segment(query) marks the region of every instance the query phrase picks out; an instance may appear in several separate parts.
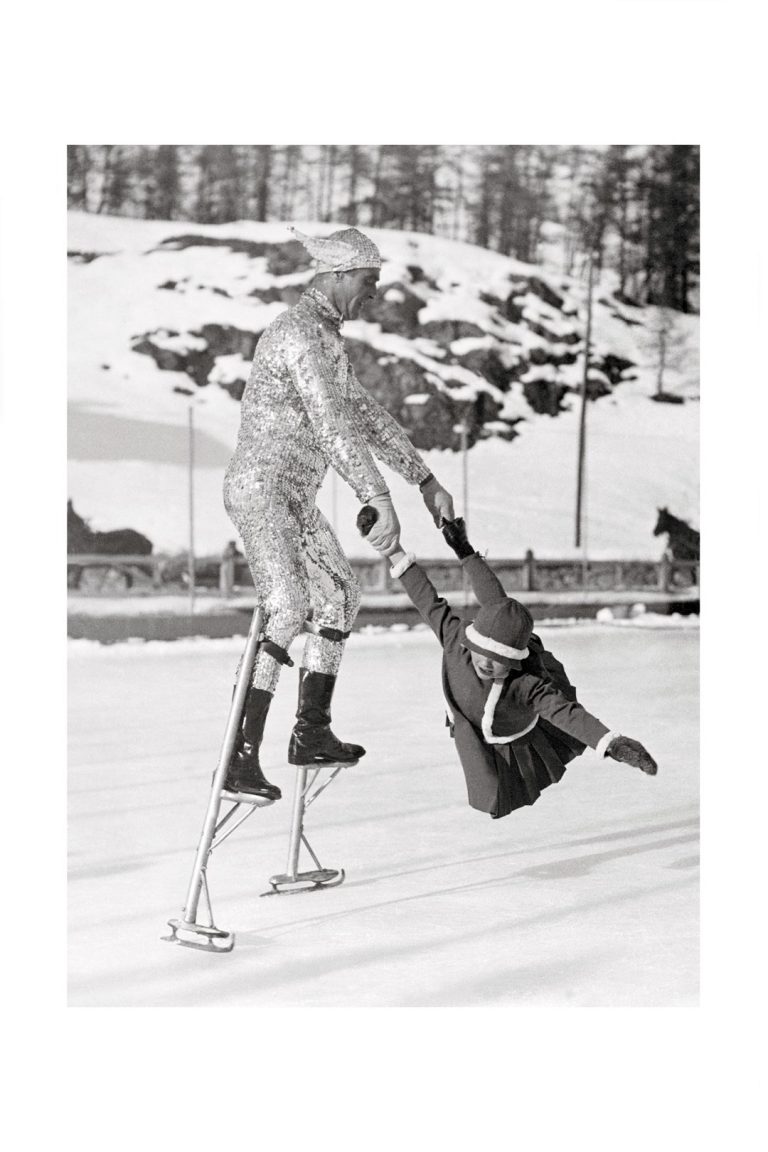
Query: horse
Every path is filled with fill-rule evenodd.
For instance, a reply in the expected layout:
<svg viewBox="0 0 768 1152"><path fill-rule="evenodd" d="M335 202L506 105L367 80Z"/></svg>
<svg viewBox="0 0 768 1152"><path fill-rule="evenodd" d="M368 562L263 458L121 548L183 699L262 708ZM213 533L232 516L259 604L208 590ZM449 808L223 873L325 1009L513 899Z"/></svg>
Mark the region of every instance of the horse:
<svg viewBox="0 0 768 1152"><path fill-rule="evenodd" d="M67 503L67 549L69 554L91 554L109 556L132 555L150 555L154 549L151 540L136 530L128 528L99 532L92 531L85 520L74 511L73 503L70 498ZM120 588L130 588L133 583L133 574L129 569L108 567L92 574L99 577L102 585L108 580ZM80 588L83 569L78 566L68 570L68 588Z"/></svg>
<svg viewBox="0 0 768 1152"><path fill-rule="evenodd" d="M67 547L69 553L86 553L102 555L150 555L153 550L153 543L138 531L128 528L99 532L92 531L85 520L76 513L71 498L67 504Z"/></svg>
<svg viewBox="0 0 768 1152"><path fill-rule="evenodd" d="M655 537L664 534L668 535L668 548L673 559L698 562L700 558L700 532L692 527L686 522L674 516L665 508L658 508L658 517L653 533Z"/></svg>

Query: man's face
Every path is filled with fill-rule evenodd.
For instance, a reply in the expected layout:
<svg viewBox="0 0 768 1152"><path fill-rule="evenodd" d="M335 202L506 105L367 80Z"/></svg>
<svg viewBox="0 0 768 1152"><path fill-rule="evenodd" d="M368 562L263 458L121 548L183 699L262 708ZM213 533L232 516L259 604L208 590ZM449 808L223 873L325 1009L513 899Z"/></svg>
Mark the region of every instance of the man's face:
<svg viewBox="0 0 768 1152"><path fill-rule="evenodd" d="M504 663L494 660L487 656L469 649L470 656L475 672L481 680L488 680L501 679L505 678L509 671L509 667Z"/></svg>
<svg viewBox="0 0 768 1152"><path fill-rule="evenodd" d="M367 304L375 298L380 274L379 269L357 269L343 274L337 295L337 300L344 319L356 319Z"/></svg>

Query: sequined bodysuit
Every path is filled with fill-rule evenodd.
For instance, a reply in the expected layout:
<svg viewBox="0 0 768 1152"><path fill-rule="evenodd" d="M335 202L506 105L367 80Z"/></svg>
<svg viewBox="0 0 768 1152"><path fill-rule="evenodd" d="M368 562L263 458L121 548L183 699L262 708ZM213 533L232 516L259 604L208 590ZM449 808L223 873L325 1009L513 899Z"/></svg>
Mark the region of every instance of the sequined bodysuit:
<svg viewBox="0 0 768 1152"><path fill-rule="evenodd" d="M331 526L314 503L329 465L351 486L362 503L387 488L374 459L373 454L411 483L420 483L430 472L396 421L364 390L352 371L340 332L341 315L320 290L309 288L294 307L281 314L261 335L241 405L241 421L236 449L224 478L224 500L227 512L240 533L256 589L267 614L267 632L271 641L285 649L298 634L311 608L317 625L347 633L359 608L359 586ZM312 634L307 639L302 663L308 670L337 674L343 643ZM253 685L274 692L281 666L261 648L254 668Z"/></svg>

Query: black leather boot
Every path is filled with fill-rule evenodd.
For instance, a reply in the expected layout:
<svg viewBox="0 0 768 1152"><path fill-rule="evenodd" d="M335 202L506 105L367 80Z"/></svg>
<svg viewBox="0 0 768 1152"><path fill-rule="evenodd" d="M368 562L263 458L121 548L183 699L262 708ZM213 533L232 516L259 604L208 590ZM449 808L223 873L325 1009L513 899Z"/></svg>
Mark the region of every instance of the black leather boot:
<svg viewBox="0 0 768 1152"><path fill-rule="evenodd" d="M320 764L331 762L353 762L366 754L361 746L340 742L330 729L331 717L330 707L336 680L336 676L310 671L300 668L299 701L296 717L297 721L290 739L288 755L289 763L296 765Z"/></svg>
<svg viewBox="0 0 768 1152"><path fill-rule="evenodd" d="M266 718L272 699L272 694L264 690L249 687L245 702L242 721L224 785L224 790L261 796L274 801L281 797L280 789L265 779L259 763L259 750L262 740Z"/></svg>

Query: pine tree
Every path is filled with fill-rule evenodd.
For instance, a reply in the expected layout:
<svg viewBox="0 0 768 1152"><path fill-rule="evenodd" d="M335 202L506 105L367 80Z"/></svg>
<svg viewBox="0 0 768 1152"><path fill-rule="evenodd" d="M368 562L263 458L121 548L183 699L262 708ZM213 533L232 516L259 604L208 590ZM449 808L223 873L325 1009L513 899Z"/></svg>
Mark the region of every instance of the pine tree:
<svg viewBox="0 0 768 1152"><path fill-rule="evenodd" d="M365 175L366 161L366 152L363 146L350 145L347 149L345 158L348 169L346 192L346 201L342 209L341 215L348 225L356 225L358 221L358 211L359 207L358 200L360 184Z"/></svg>
<svg viewBox="0 0 768 1152"><path fill-rule="evenodd" d="M68 207L86 210L88 206L88 178L90 167L90 156L88 146L84 145L67 145L67 183Z"/></svg>
<svg viewBox="0 0 768 1152"><path fill-rule="evenodd" d="M493 210L494 206L494 185L497 172L496 151L492 146L482 146L480 150L479 165L479 188L477 201L473 208L473 243L483 247L491 247Z"/></svg>
<svg viewBox="0 0 768 1152"><path fill-rule="evenodd" d="M154 180L152 196L150 202L149 212L153 218L170 220L175 218L179 206L180 180L178 150L176 145L162 145L157 147L154 159Z"/></svg>
<svg viewBox="0 0 768 1152"><path fill-rule="evenodd" d="M284 145L283 150L282 192L279 211L279 219L288 220L293 218L298 178L298 169L303 157L302 147L295 145Z"/></svg>
<svg viewBox="0 0 768 1152"><path fill-rule="evenodd" d="M128 157L128 150L125 146L105 145L103 153L103 170L101 196L97 210L98 214L104 211L110 214L118 214L122 213L128 201L130 189L130 173Z"/></svg>
<svg viewBox="0 0 768 1152"><path fill-rule="evenodd" d="M646 303L655 303L687 311L690 306L690 294L698 279L699 264L699 148L695 145L652 146L647 156L640 185L643 199L644 294Z"/></svg>
<svg viewBox="0 0 768 1152"><path fill-rule="evenodd" d="M235 148L230 145L210 145L201 147L197 161L198 175L196 219L206 223L216 223L230 221L236 219L240 198L240 176Z"/></svg>

